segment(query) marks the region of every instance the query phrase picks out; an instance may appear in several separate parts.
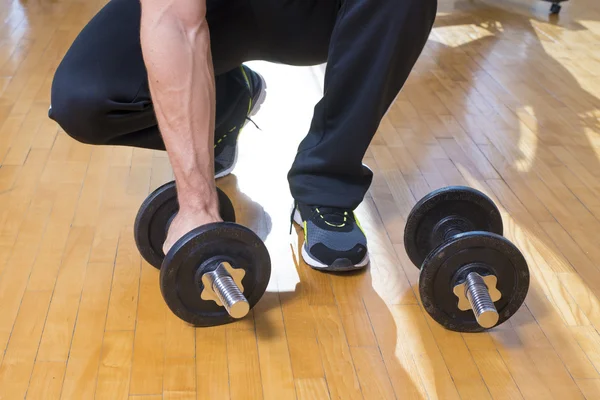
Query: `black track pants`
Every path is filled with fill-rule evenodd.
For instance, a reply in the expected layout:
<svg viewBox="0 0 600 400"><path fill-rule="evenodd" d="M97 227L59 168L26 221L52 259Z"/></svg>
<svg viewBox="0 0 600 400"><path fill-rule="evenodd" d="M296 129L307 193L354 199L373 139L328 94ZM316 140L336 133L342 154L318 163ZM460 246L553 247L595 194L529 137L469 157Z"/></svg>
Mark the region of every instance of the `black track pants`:
<svg viewBox="0 0 600 400"><path fill-rule="evenodd" d="M238 66L247 61L261 60L293 65L313 65L327 62L324 96L316 106L310 130L300 145L288 177L292 194L300 202L324 206L355 208L362 200L372 180L372 173L362 165L362 159L386 111L402 87L425 45L435 19L438 0L207 0L209 25L216 80L216 128L227 122L227 115L243 97L243 85ZM140 0L111 0L87 25L73 43L58 68L52 86L50 116L71 136L81 142L100 145L121 145L165 150L153 109L140 44Z"/></svg>

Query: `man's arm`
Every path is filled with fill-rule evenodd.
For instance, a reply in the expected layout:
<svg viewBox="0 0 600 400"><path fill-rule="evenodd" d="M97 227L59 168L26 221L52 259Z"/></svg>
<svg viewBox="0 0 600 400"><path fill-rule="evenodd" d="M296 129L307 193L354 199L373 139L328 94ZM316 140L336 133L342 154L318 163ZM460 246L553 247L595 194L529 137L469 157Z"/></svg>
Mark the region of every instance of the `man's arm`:
<svg viewBox="0 0 600 400"><path fill-rule="evenodd" d="M141 24L141 46L147 70L150 90L159 126L174 173L177 188L180 211L170 228L164 247L165 252L183 235L197 226L220 220L214 176L214 147L215 87L208 26L206 20L206 0L141 0L142 7Z"/></svg>

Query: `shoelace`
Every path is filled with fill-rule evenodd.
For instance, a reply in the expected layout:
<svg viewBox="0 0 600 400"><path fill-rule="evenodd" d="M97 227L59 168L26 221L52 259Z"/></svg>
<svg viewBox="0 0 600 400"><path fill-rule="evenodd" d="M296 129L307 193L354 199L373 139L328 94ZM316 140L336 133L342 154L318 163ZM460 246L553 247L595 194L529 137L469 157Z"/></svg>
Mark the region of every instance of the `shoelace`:
<svg viewBox="0 0 600 400"><path fill-rule="evenodd" d="M233 131L238 127L236 126L234 126L234 127L230 129L228 133L224 134L223 136L218 139L214 146L214 148L218 148L217 147L223 140L227 138L228 134ZM246 119L252 123L258 130L261 130L261 128L250 118L246 116L245 119Z"/></svg>
<svg viewBox="0 0 600 400"><path fill-rule="evenodd" d="M246 116L245 118L253 124L257 129L262 131L262 130L251 118Z"/></svg>
<svg viewBox="0 0 600 400"><path fill-rule="evenodd" d="M328 225L334 227L340 228L344 226L347 222L349 218L353 215L353 211L348 209L344 209L332 207L325 207L313 206L311 208L313 212L316 212L319 217ZM295 211L297 207L297 203L295 200L292 210L290 218L290 234L292 233L293 219Z"/></svg>
<svg viewBox="0 0 600 400"><path fill-rule="evenodd" d="M315 210L320 217L327 225L340 228L344 226L347 222L352 213L351 210L349 210L331 207L313 207L313 212Z"/></svg>

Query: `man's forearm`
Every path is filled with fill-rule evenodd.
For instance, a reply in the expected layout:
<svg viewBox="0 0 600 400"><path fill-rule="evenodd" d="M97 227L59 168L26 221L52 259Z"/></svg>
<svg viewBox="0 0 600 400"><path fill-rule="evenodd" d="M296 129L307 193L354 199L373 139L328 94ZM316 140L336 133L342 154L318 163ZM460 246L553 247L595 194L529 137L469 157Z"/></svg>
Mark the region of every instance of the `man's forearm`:
<svg viewBox="0 0 600 400"><path fill-rule="evenodd" d="M216 210L217 199L214 181L214 134L215 94L213 70L208 26L205 19L206 10L202 0L142 0L141 39L142 50L148 74L149 85L158 122L174 173L178 192L180 208L203 211Z"/></svg>

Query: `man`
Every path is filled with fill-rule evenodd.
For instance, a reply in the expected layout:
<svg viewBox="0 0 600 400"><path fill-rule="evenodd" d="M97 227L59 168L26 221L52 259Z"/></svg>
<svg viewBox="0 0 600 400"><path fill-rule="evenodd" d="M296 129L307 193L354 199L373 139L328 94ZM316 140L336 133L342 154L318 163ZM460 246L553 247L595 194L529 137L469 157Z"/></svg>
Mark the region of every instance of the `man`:
<svg viewBox="0 0 600 400"><path fill-rule="evenodd" d="M173 168L181 211L172 223L164 247L165 252L185 233L198 226L220 220L214 180L232 171L236 159L238 134L264 98L265 82L261 76L242 64L247 61L260 60L295 65L313 65L327 62L324 96L316 106L310 130L302 142L288 176L291 192L296 202L293 220L303 226L306 241L302 251L304 260L315 269L342 271L364 267L368 262L367 240L354 214L371 183L373 173L361 162L383 116L403 85L425 45L435 19L437 0L140 0L111 0L89 23L75 40L57 70L52 88L50 116L72 137L84 143L100 145L119 145L166 150Z"/></svg>

